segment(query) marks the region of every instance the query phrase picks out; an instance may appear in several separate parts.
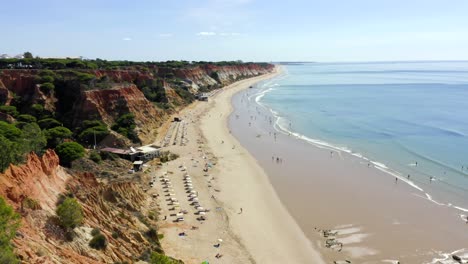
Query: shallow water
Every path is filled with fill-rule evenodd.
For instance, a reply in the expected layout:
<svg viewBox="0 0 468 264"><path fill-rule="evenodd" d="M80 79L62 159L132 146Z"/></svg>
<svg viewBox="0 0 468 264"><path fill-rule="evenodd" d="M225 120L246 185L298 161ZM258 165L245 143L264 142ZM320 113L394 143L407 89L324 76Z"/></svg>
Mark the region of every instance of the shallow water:
<svg viewBox="0 0 468 264"><path fill-rule="evenodd" d="M279 118L278 123L282 128L302 135L310 139L320 140L340 149L359 154L382 165L384 169L390 169L404 178L410 176L411 180L422 188L429 183L437 181L439 186L434 191L431 185L432 198L442 203L453 204L458 207L468 208L468 62L388 62L386 63L315 63L285 66L287 74L264 88L269 90L259 99L260 103L274 110Z"/></svg>
<svg viewBox="0 0 468 264"><path fill-rule="evenodd" d="M310 65L288 66L286 74L278 78L258 84L253 88L240 93L233 98L234 112L229 119L232 132L255 157L266 171L281 200L309 238L329 260L351 259L360 263L388 263L399 260L403 263L433 263L437 260L447 259L442 263L449 263L450 253L456 251L463 255L468 241L465 222L467 203L463 172L455 167L449 170L454 161L440 151L435 154L445 158L443 162L431 161L425 151L440 145L444 138L452 148L458 148L464 154L464 128L460 125L455 134L459 141L453 143L446 127L444 131L424 130L424 124L416 128L406 125L396 125L384 122L391 119L421 121L416 117L425 115L426 120L433 120L424 112L409 111L407 115L389 113L380 115L378 107L393 108L389 106L376 104L375 100L392 105L392 101L384 98L370 99L387 93L387 98L394 97L402 87L392 88L395 84L379 84L375 89L368 85L354 84L351 91L348 84L323 85L327 80L318 69L317 81L322 85L303 85L299 87L292 84L305 80L295 78L293 74L310 74ZM324 248L324 238L319 235L318 229L331 229L339 232L337 239L345 244L341 252ZM432 176L437 169L445 168L446 178ZM369 103L376 109L367 113L367 103L356 104L345 99ZM406 96L400 96L405 99L397 100L397 105L408 105ZM460 117L464 114L448 115L450 111L439 108L438 112L447 112L445 116ZM405 149L413 149L424 141L423 147L414 153ZM273 157L279 157L284 161L279 163ZM381 88L385 93L374 92ZM393 74L401 74L393 69ZM295 66L298 73L292 72ZM458 83L463 77L457 77ZM465 89L462 84L458 89Z"/></svg>

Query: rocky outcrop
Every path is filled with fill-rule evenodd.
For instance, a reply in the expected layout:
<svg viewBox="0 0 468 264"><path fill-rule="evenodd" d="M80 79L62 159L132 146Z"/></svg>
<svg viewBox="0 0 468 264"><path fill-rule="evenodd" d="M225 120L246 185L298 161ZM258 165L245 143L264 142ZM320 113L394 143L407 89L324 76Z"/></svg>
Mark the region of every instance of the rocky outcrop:
<svg viewBox="0 0 468 264"><path fill-rule="evenodd" d="M7 198L16 209L21 209L23 200L27 198L38 202L41 208L50 213L55 212L55 204L57 200L57 196L61 193L65 191L65 183L71 177L59 165L59 159L53 150L48 150L42 157L38 157L35 153L28 155L26 163L20 166L12 165L2 174L0 174L0 196Z"/></svg>

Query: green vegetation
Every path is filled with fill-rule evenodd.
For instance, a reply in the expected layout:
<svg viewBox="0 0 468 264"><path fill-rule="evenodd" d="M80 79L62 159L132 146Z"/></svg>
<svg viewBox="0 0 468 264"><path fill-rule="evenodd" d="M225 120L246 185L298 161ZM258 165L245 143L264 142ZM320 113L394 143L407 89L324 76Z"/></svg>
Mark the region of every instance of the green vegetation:
<svg viewBox="0 0 468 264"><path fill-rule="evenodd" d="M46 118L38 121L38 125L43 129L50 129L56 127L58 127L62 125L58 120L51 118Z"/></svg>
<svg viewBox="0 0 468 264"><path fill-rule="evenodd" d="M82 143L86 144L87 145L94 145L94 138L96 139L96 143L98 143L104 139L110 133L107 127L102 121L96 120L86 120L82 122L82 126L78 128L77 129L78 140Z"/></svg>
<svg viewBox="0 0 468 264"><path fill-rule="evenodd" d="M0 112L3 113L10 115L14 117L18 115L19 113L16 108L15 106L3 105L1 106L0 107Z"/></svg>
<svg viewBox="0 0 468 264"><path fill-rule="evenodd" d="M40 89L45 93L48 94L53 91L54 91L55 87L55 85L53 83L47 82L45 83L44 83L40 85Z"/></svg>
<svg viewBox="0 0 468 264"><path fill-rule="evenodd" d="M159 160L164 163L173 160L177 159L179 156L178 154L172 153L168 151L164 151L160 152Z"/></svg>
<svg viewBox="0 0 468 264"><path fill-rule="evenodd" d="M16 164L23 161L25 154L34 151L37 153L41 153L45 146L45 137L37 124L33 123L25 124L22 129L17 128L15 125L0 121L0 171L2 172L12 163Z"/></svg>
<svg viewBox="0 0 468 264"><path fill-rule="evenodd" d="M33 151L37 154L42 154L43 151L46 146L47 142L47 140L45 134L36 123L30 123L23 126L23 127L22 131L24 140L22 141L24 146L23 149L25 153L29 153L29 152Z"/></svg>
<svg viewBox="0 0 468 264"><path fill-rule="evenodd" d="M128 113L123 115L122 115L117 119L115 124L112 127L113 130L123 135L131 140L136 143L139 142L139 138L134 130L136 126L133 113Z"/></svg>
<svg viewBox="0 0 468 264"><path fill-rule="evenodd" d="M19 263L19 261L13 252L13 248L11 244L11 241L15 236L20 223L20 216L14 211L12 207L8 205L2 197L0 197L0 263L8 263L14 264Z"/></svg>
<svg viewBox="0 0 468 264"><path fill-rule="evenodd" d="M193 102L195 99L195 95L191 93L187 90L183 88L178 87L174 89L176 92L187 104Z"/></svg>
<svg viewBox="0 0 468 264"><path fill-rule="evenodd" d="M100 59L90 60L84 60L76 58L54 59L56 58L34 58L29 56L22 59L11 58L7 59L0 59L0 69L7 69L24 68L57 70L64 69L117 69L127 67L137 67L142 71L150 69L154 67L179 69L178 68L202 67L206 65L225 66L232 66L245 64L249 64L249 62L245 63L239 60L237 61L221 61L217 62L205 61L174 61L174 60L162 62L153 62L149 61L147 62L125 61L109 61ZM262 65L266 65L266 63L256 63ZM28 51L24 54L30 54Z"/></svg>
<svg viewBox="0 0 468 264"><path fill-rule="evenodd" d="M77 159L84 157L85 151L84 147L78 143L74 142L66 142L58 145L55 150L60 159L61 164L69 166L71 162Z"/></svg>
<svg viewBox="0 0 468 264"><path fill-rule="evenodd" d="M72 137L72 133L68 128L64 127L56 127L45 130L45 134L47 139L47 146L53 148L62 143L65 139L69 139Z"/></svg>
<svg viewBox="0 0 468 264"><path fill-rule="evenodd" d="M211 73L210 76L212 78L218 82L220 82L219 76L218 72L215 71Z"/></svg>
<svg viewBox="0 0 468 264"><path fill-rule="evenodd" d="M84 220L83 211L81 206L75 198L66 197L64 201L58 206L56 212L60 222L61 226L68 229L72 229L82 224L83 220Z"/></svg>
<svg viewBox="0 0 468 264"><path fill-rule="evenodd" d="M33 57L32 53L30 52L24 52L23 57L27 59L32 59Z"/></svg>
<svg viewBox="0 0 468 264"><path fill-rule="evenodd" d="M91 151L89 155L89 158L96 163L100 164L99 163L103 160L102 159L98 152L94 151Z"/></svg>
<svg viewBox="0 0 468 264"><path fill-rule="evenodd" d="M26 197L22 202L23 209L24 208L35 210L40 209L41 207L38 201L29 197Z"/></svg>
<svg viewBox="0 0 468 264"><path fill-rule="evenodd" d="M89 243L89 246L92 248L99 250L105 249L106 248L108 243L106 237L102 234L100 233L94 236L93 237Z"/></svg>
<svg viewBox="0 0 468 264"><path fill-rule="evenodd" d="M43 106L39 104L33 104L30 108L31 114L32 114L37 118L41 118L44 113L44 106Z"/></svg>
<svg viewBox="0 0 468 264"><path fill-rule="evenodd" d="M145 96L149 101L156 102L164 102L162 103L168 102L168 100L166 96L165 90L162 84L162 82L158 82L157 80L152 80L148 82L139 85L137 86L142 87L141 89Z"/></svg>
<svg viewBox="0 0 468 264"><path fill-rule="evenodd" d="M151 254L149 263L154 264L174 264L183 263L179 261L162 254L156 252L152 252Z"/></svg>
<svg viewBox="0 0 468 264"><path fill-rule="evenodd" d="M37 121L36 117L33 116L28 114L20 114L22 115L18 115L17 120L21 122L31 123L35 123Z"/></svg>

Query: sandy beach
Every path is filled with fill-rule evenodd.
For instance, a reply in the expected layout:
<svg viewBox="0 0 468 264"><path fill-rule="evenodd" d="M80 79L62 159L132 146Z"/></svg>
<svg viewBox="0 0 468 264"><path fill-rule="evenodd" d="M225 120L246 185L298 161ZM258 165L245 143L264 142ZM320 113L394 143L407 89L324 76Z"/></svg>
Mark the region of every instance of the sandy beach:
<svg viewBox="0 0 468 264"><path fill-rule="evenodd" d="M158 143L181 156L157 170L151 170L150 176L156 181L155 186L148 191L150 195L158 196L160 206L160 219L163 219L159 227L163 236L162 245L168 255L181 259L186 263L199 263L206 261L213 263L325 263L318 252L313 246L283 205L276 194L265 171L240 143L231 135L227 119L232 110L231 99L234 94L253 85L258 82L279 75L278 68L274 73L237 82L224 88L211 97L208 102L197 102L177 114L183 121L168 124Z"/></svg>

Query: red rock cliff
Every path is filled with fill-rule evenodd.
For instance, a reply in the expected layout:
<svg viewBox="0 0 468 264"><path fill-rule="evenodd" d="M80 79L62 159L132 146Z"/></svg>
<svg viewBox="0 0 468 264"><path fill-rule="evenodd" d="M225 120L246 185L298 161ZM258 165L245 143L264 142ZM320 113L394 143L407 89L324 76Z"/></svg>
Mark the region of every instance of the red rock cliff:
<svg viewBox="0 0 468 264"><path fill-rule="evenodd" d="M0 195L8 199L13 206L17 209L21 208L21 203L24 198L30 198L38 201L41 208L49 212L55 212L55 205L58 194L65 192L65 183L70 176L59 166L59 159L53 150L48 150L42 157L38 157L34 152L29 155L25 164L20 166L12 165L2 174L0 174Z"/></svg>

